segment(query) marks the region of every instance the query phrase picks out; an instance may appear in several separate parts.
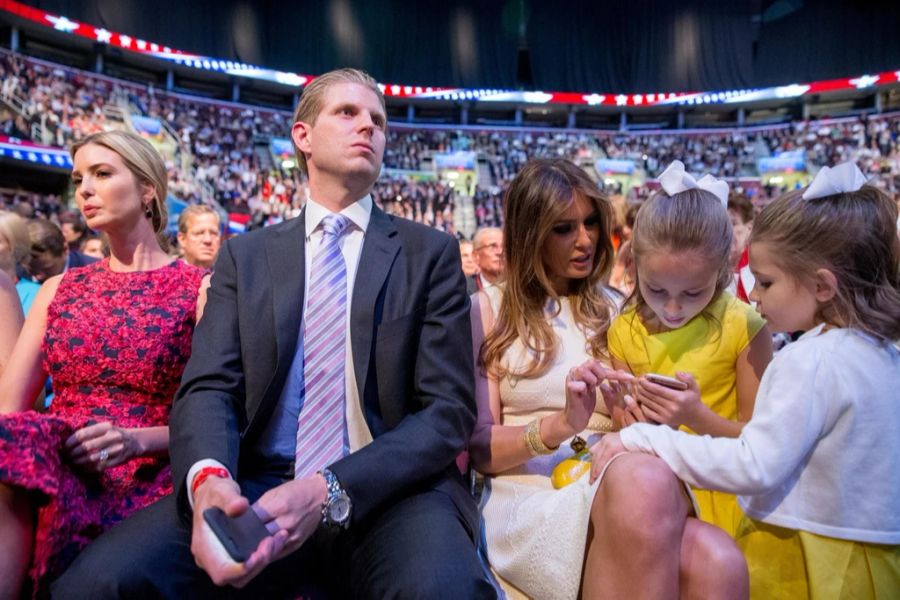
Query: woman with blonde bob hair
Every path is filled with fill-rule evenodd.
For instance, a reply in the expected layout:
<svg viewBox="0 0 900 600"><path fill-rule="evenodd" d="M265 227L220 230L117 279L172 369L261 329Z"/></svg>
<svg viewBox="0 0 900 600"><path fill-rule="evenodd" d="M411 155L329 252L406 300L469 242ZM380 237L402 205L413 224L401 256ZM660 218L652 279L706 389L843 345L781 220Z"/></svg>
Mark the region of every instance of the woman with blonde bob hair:
<svg viewBox="0 0 900 600"><path fill-rule="evenodd" d="M30 242L27 222L18 215L11 212L0 210L0 270L6 274L14 285L18 296L23 314L27 315L41 285L30 280L20 278L18 269L24 265L30 254Z"/></svg>
<svg viewBox="0 0 900 600"><path fill-rule="evenodd" d="M203 271L168 256L157 240L166 223L166 169L160 156L146 140L130 132L110 131L92 135L72 146L73 181L77 205L89 227L106 234L110 257L48 279L38 293L0 383L0 523L0 537L6 545L0 557L0 597L41 596L88 542L123 518L172 491L168 460L168 411L190 351ZM53 378L55 396L47 415L29 410L49 375Z"/></svg>
<svg viewBox="0 0 900 600"><path fill-rule="evenodd" d="M616 461L594 485L585 476L568 481L553 475L554 468L573 454L568 443L576 437L589 444L618 427L597 397L609 360L605 336L621 298L606 285L614 258L610 237L613 212L609 201L582 169L564 159L531 160L513 180L504 200L504 250L507 263L506 283L473 294L472 317L478 419L469 450L474 467L487 476L482 502L487 557L504 590L512 597L554 598L643 597L743 597L746 593L746 567L736 545L722 532L689 517L692 504L680 483L664 463L655 457L630 455Z"/></svg>

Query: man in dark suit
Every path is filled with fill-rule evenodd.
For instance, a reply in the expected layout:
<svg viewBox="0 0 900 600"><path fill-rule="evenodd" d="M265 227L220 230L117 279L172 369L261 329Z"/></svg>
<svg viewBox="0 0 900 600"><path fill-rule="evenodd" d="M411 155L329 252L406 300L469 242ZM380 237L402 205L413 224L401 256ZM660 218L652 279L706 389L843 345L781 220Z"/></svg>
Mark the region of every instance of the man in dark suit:
<svg viewBox="0 0 900 600"><path fill-rule="evenodd" d="M291 129L301 167L308 171L312 199L298 219L235 238L222 247L170 424L175 494L119 525L91 545L52 589L55 597L205 596L223 591L211 584L240 586L247 595L302 595L310 584L334 597L478 598L496 596L475 554L476 508L454 463L474 426L473 368L467 298L455 239L406 220L392 218L373 206L369 192L380 171L385 141L386 116L383 97L374 81L362 72L346 69L319 76L305 89ZM272 533L243 564L229 560L203 520L202 511L216 506L232 517L254 509ZM335 339L319 332L339 323L336 349L322 352ZM316 395L323 381L329 382L328 394ZM316 369L324 357L332 367Z"/></svg>

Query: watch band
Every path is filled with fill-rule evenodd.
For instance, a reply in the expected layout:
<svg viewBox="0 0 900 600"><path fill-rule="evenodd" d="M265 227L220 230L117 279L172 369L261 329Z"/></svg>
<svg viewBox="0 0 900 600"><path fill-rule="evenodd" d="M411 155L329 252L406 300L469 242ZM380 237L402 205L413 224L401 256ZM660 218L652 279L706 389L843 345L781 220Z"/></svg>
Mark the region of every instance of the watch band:
<svg viewBox="0 0 900 600"><path fill-rule="evenodd" d="M331 471L326 468L319 472L325 480L327 491L327 496L322 508L322 521L325 525L338 527L346 529L349 525L350 512L352 508L352 504L349 497L340 484L339 480ZM335 512L340 513L339 517L335 517Z"/></svg>

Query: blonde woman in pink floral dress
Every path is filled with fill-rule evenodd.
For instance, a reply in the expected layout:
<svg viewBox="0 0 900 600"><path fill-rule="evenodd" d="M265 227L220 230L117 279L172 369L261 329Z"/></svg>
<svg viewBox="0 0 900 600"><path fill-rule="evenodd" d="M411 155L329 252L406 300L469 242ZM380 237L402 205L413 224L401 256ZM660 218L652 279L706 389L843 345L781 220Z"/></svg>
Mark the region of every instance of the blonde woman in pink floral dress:
<svg viewBox="0 0 900 600"><path fill-rule="evenodd" d="M168 412L187 359L198 308L198 292L204 272L167 256L156 237L165 226L166 170L157 152L142 138L125 132L107 132L88 137L73 147L73 179L78 205L89 227L106 233L112 255L96 264L70 270L47 281L40 290L0 383L0 470L0 539L4 539L4 552L0 554L0 597L47 596L47 587L91 540L120 520L172 491L168 462ZM53 377L55 396L47 414L29 410L48 376Z"/></svg>

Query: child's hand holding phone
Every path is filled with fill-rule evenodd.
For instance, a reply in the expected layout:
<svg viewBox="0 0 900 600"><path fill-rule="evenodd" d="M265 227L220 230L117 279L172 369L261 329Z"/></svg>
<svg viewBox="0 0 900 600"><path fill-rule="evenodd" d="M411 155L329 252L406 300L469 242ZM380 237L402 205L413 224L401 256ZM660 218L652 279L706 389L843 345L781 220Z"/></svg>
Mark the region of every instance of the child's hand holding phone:
<svg viewBox="0 0 900 600"><path fill-rule="evenodd" d="M677 378L654 373L647 373L636 380L635 393L643 412L649 419L661 424L665 424L676 428L682 425L692 427L700 413L705 407L702 402L699 388L692 375L685 373L679 373Z"/></svg>

